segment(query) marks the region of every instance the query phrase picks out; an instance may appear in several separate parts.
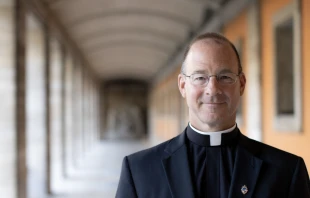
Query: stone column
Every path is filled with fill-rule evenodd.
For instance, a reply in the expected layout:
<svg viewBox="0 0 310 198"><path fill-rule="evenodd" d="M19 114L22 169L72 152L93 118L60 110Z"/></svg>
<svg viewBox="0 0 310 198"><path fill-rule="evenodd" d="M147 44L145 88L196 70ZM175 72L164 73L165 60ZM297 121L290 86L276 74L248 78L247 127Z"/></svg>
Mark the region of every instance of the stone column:
<svg viewBox="0 0 310 198"><path fill-rule="evenodd" d="M83 116L82 120L83 124L82 135L82 149L81 153L84 154L87 148L87 141L88 137L87 136L89 131L88 130L88 110L87 105L88 93L88 89L87 85L88 81L88 72L87 67L86 69L84 64L83 75L83 82L82 87L83 85L82 98L82 102Z"/></svg>
<svg viewBox="0 0 310 198"><path fill-rule="evenodd" d="M5 0L7 1L1 1L0 8L0 25L1 29L0 46L0 93L1 97L0 110L0 191L0 197L11 198L16 198L19 194L21 198L25 193L26 178L25 157L25 140L24 99L24 84L25 86L24 77L24 44L24 21L23 17L24 13L23 5L20 5L20 1ZM21 145L17 145L20 141ZM15 15L15 22L14 19L14 13Z"/></svg>
<svg viewBox="0 0 310 198"><path fill-rule="evenodd" d="M17 158L16 162L17 170L17 189L16 193L18 198L26 198L27 194L27 180L26 157L26 108L25 99L26 89L25 66L25 46L26 48L25 39L25 27L26 29L25 20L25 6L22 0L15 0L15 4L16 8L15 12L16 44L16 53L15 57L16 63L16 109L16 134Z"/></svg>
<svg viewBox="0 0 310 198"><path fill-rule="evenodd" d="M89 102L90 94L90 85L89 87L90 77L89 73L88 71L86 78L85 85L84 83L85 89L85 126L84 131L85 137L84 135L85 141L84 153L88 151L86 150L89 150L90 144L91 131L90 126L90 107L90 100Z"/></svg>
<svg viewBox="0 0 310 198"><path fill-rule="evenodd" d="M34 15L27 14L26 20L27 30L26 63L26 87L27 91L26 98L26 118L27 124L26 128L27 162L27 184L28 196L29 198L44 197L46 194L46 127L45 123L46 121L45 87L45 47L43 26Z"/></svg>
<svg viewBox="0 0 310 198"><path fill-rule="evenodd" d="M50 188L51 192L57 192L58 187L57 184L62 178L62 159L61 152L62 154L61 145L61 135L62 109L61 105L62 83L62 55L61 46L55 38L52 38L50 42L50 52L51 56L50 61L50 81L49 85L50 89L50 125L51 129L50 133L51 151L51 174L50 172L51 177L51 181Z"/></svg>
<svg viewBox="0 0 310 198"><path fill-rule="evenodd" d="M248 15L248 42L247 40L248 46L245 48L248 49L247 55L249 60L248 62L247 85L248 89L247 100L250 101L250 106L247 107L247 128L248 136L256 140L261 141L262 139L262 107L261 100L262 102L261 91L261 65L260 60L261 56L260 55L261 49L260 42L261 44L260 37L261 39L260 32L260 15L259 17L260 10L259 1L254 1L249 8Z"/></svg>
<svg viewBox="0 0 310 198"><path fill-rule="evenodd" d="M74 122L73 129L75 133L74 137L73 138L73 150L74 160L77 164L81 156L81 138L82 126L81 121L82 123L81 114L82 110L81 109L81 99L82 83L81 64L77 61L76 60L74 67L73 81L73 85L74 97L72 102L73 102L74 107L72 113L73 111L73 116Z"/></svg>
<svg viewBox="0 0 310 198"><path fill-rule="evenodd" d="M92 82L92 89L91 106L91 116L92 124L91 122L92 129L92 133L93 133L92 137L93 139L92 144L93 146L96 141L97 141L96 124L96 108L98 108L96 102L96 84L94 79Z"/></svg>
<svg viewBox="0 0 310 198"><path fill-rule="evenodd" d="M50 99L51 94L50 90L51 72L50 74L51 67L50 69L51 61L51 57L50 50L51 52L50 45L50 39L49 28L47 24L45 27L44 25L44 32L45 38L44 36L45 54L45 103L46 113L45 118L46 140L45 138L46 150L46 174L45 172L46 180L46 185L45 189L48 194L51 194L51 145L52 147L51 140L51 110L50 105L51 107L50 101L51 97Z"/></svg>
<svg viewBox="0 0 310 198"><path fill-rule="evenodd" d="M101 93L102 89L101 88L101 82L98 82L97 86L96 84L96 105L98 108L96 110L96 128L97 132L98 140L101 140L102 138L103 124L102 126L103 120L101 111L103 104L101 102L101 95L102 97Z"/></svg>
<svg viewBox="0 0 310 198"><path fill-rule="evenodd" d="M73 59L71 53L67 51L65 59L65 72L64 85L65 99L64 97L65 104L64 109L65 107L65 130L63 136L63 142L65 158L65 166L67 169L67 174L70 175L75 164L73 153L73 135L72 124L73 113L72 102L74 98L73 97L73 84L72 86L73 80L72 82L73 74Z"/></svg>
<svg viewBox="0 0 310 198"><path fill-rule="evenodd" d="M106 89L104 83L101 83L100 88L100 101L99 99L100 105L100 117L99 115L100 123L99 121L100 125L100 139L102 140L106 137L107 133L107 109L106 111L107 107Z"/></svg>
<svg viewBox="0 0 310 198"><path fill-rule="evenodd" d="M85 144L86 142L85 148L85 152L89 150L91 148L92 132L93 132L91 126L92 117L91 116L91 96L92 92L91 81L91 76L89 71L88 73L86 82L85 86L86 86L85 94L86 92L85 98L86 96L85 106L86 120L85 137Z"/></svg>
<svg viewBox="0 0 310 198"><path fill-rule="evenodd" d="M96 114L97 109L99 108L96 103L96 84L95 80L92 80L91 87L92 92L91 93L91 108L90 106L91 112L91 121L92 139L92 145L94 145L97 141L98 140L96 128L96 123L97 119Z"/></svg>
<svg viewBox="0 0 310 198"><path fill-rule="evenodd" d="M60 140L61 138L61 150L62 166L61 164L62 170L62 175L66 178L68 175L67 161L66 142L66 116L67 112L66 107L66 100L67 96L66 87L66 59L67 53L64 46L62 46L61 51L62 52L61 59L61 135Z"/></svg>
<svg viewBox="0 0 310 198"><path fill-rule="evenodd" d="M101 111L100 94L100 82L97 81L95 85L95 89L94 106L95 104L94 108L95 112L94 113L94 125L96 136L96 140L99 141L100 141L101 137L101 132L100 119Z"/></svg>
<svg viewBox="0 0 310 198"><path fill-rule="evenodd" d="M88 149L91 149L93 145L94 136L93 123L93 93L94 95L93 88L93 80L91 77L88 84L88 90L89 88L88 94L89 92L88 99L88 106L89 122L88 126L89 128L89 132L88 137L89 135L89 140Z"/></svg>
<svg viewBox="0 0 310 198"><path fill-rule="evenodd" d="M85 67L85 65L83 65L82 70L82 82L81 99L82 113L82 117L81 124L82 122L81 140L81 152L82 154L85 152L86 148L86 136L85 134L87 130L87 111L86 107L87 91L86 82L87 84L87 70Z"/></svg>

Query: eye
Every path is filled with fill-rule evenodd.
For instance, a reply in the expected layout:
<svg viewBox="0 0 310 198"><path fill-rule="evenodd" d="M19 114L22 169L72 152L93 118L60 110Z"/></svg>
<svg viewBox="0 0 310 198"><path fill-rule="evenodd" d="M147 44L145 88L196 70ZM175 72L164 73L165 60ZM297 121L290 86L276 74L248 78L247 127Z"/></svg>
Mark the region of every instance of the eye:
<svg viewBox="0 0 310 198"><path fill-rule="evenodd" d="M218 81L221 82L226 83L230 83L234 82L234 77L232 75L228 74L223 74L218 76Z"/></svg>
<svg viewBox="0 0 310 198"><path fill-rule="evenodd" d="M196 75L198 76L192 76L194 77L194 81L206 81L207 77L200 75Z"/></svg>
<svg viewBox="0 0 310 198"><path fill-rule="evenodd" d="M232 80L232 77L227 75L220 75L219 78L219 80Z"/></svg>

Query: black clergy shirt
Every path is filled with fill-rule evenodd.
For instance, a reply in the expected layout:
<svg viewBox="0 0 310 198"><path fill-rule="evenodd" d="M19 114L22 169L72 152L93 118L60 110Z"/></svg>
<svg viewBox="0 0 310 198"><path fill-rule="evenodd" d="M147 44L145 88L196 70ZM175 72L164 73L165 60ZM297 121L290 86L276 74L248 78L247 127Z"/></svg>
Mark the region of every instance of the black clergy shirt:
<svg viewBox="0 0 310 198"><path fill-rule="evenodd" d="M187 146L188 150L189 162L192 178L196 194L195 198L196 197L203 198L227 198L228 196L234 166L236 147L238 140L240 132L236 126L231 132L221 134L221 141L216 143L216 147L212 142L210 146L210 136L198 133L190 126L188 126L186 131L187 139Z"/></svg>

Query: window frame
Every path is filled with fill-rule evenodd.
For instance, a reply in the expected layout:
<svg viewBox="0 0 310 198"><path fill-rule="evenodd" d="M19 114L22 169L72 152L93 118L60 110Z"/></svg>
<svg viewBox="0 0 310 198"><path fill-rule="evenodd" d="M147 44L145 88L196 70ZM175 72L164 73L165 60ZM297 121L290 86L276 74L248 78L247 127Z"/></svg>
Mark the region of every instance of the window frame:
<svg viewBox="0 0 310 198"><path fill-rule="evenodd" d="M299 0L293 0L293 2L289 4L274 14L272 19L273 53L273 67L274 76L273 87L275 91L278 88L276 71L277 73L277 64L276 41L276 28L281 24L292 18L293 22L293 58L294 56L293 65L293 72L294 102L293 106L294 108L294 113L291 115L278 115L277 99L277 92L274 92L273 103L273 128L278 131L288 131L294 133L299 133L302 129L302 79L301 70L301 28L300 5Z"/></svg>

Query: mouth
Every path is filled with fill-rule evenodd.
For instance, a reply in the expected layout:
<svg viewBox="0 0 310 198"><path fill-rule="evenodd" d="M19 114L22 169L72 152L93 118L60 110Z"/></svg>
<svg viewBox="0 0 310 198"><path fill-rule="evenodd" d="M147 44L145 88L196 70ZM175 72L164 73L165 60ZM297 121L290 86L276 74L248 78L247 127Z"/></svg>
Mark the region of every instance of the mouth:
<svg viewBox="0 0 310 198"><path fill-rule="evenodd" d="M211 105L218 105L226 103L224 102L201 102L202 104Z"/></svg>
<svg viewBox="0 0 310 198"><path fill-rule="evenodd" d="M224 102L219 103L219 102L215 103L201 103L201 105L207 107L211 107L212 108L221 106L225 104Z"/></svg>

